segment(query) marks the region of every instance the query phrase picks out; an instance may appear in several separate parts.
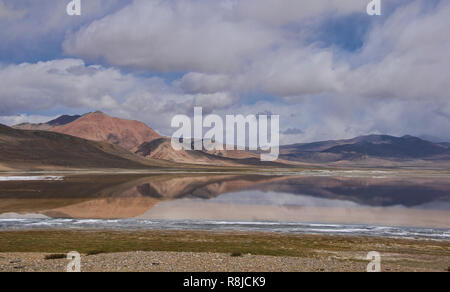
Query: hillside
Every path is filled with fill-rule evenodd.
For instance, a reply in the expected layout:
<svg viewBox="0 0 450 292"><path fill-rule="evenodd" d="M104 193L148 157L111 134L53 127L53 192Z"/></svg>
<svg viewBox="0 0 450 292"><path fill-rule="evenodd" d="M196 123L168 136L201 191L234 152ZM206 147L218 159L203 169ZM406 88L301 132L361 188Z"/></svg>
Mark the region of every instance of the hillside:
<svg viewBox="0 0 450 292"><path fill-rule="evenodd" d="M288 166L277 162L261 162L259 156L250 153L247 155L235 155L229 154L229 157L221 153L232 153L235 151L219 151L220 155L218 155L214 152L208 153L207 151L185 150L175 151L172 147L170 138L161 138L150 142L143 143L136 152L137 154L150 159L175 162L180 163L203 165L234 166L243 166L247 165L252 166Z"/></svg>
<svg viewBox="0 0 450 292"><path fill-rule="evenodd" d="M68 124L61 126L57 126L51 129L51 131L78 137L89 140L106 142L117 145L134 152L142 143L152 141L161 137L158 133L142 122L128 120L112 117L100 112L96 112L87 114L76 120Z"/></svg>
<svg viewBox="0 0 450 292"><path fill-rule="evenodd" d="M379 159L394 161L403 160L401 161L426 160L430 161L437 160L450 160L450 147L444 143L435 143L423 140L419 138L410 136L396 137L385 135L371 135L369 136L363 136L352 139L320 142L305 144L296 144L281 147L281 153L280 158L293 161L302 161L322 163L327 162L350 161L360 160Z"/></svg>
<svg viewBox="0 0 450 292"><path fill-rule="evenodd" d="M184 151L175 151L171 146L170 138L163 137L145 124L140 122L111 117L101 112L95 112L80 116L71 116L65 115L43 124L23 124L15 127L29 130L40 129L73 136L92 141L105 142L113 149L113 145L123 147L121 156L140 163L144 160L149 160L151 164L178 166L182 165L239 166L301 166L313 164L322 164L340 166L371 166L375 167L404 166L427 166L448 165L450 161L450 143L435 143L412 136L396 137L385 135L375 135L363 136L345 140L334 140L281 146L279 160L275 163L264 163L260 161L260 153L256 151L230 151L226 150L216 151Z"/></svg>
<svg viewBox="0 0 450 292"><path fill-rule="evenodd" d="M14 129L0 124L0 169L28 170L49 169L82 168L121 168L138 169L147 168L157 164L147 160L142 159L117 146L105 143L90 141L75 137L62 134L44 131L27 131Z"/></svg>
<svg viewBox="0 0 450 292"><path fill-rule="evenodd" d="M14 127L12 128L23 130L50 130L54 127L56 126L60 126L68 124L76 120L81 117L80 115L76 115L72 116L68 115L63 115L53 120L49 121L45 123L34 124L32 123L24 123L12 126Z"/></svg>

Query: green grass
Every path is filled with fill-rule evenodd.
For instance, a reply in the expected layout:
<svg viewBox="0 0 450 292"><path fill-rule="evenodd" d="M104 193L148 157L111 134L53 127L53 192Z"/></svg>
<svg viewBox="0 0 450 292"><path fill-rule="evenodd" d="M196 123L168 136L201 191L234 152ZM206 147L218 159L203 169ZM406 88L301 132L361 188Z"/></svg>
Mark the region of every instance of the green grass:
<svg viewBox="0 0 450 292"><path fill-rule="evenodd" d="M137 232L105 231L16 231L12 232L0 232L0 252L22 252L65 253L72 251L77 251L83 254L92 255L102 253L110 253L140 251L197 252L207 252L226 253L232 255L244 254L278 256L305 257L314 257L330 255L337 252L366 252L374 250L383 253L393 253L415 255L444 256L450 256L450 245L446 242L424 241L359 237L345 237L310 235L291 235L256 233L220 233L185 231L141 231Z"/></svg>
<svg viewBox="0 0 450 292"><path fill-rule="evenodd" d="M94 250L86 252L86 255L89 256L97 255L107 253L107 252L99 250Z"/></svg>
<svg viewBox="0 0 450 292"><path fill-rule="evenodd" d="M47 260L63 259L64 259L68 256L65 254L49 254L51 255L46 255L44 259Z"/></svg>
<svg viewBox="0 0 450 292"><path fill-rule="evenodd" d="M47 259L56 259L71 251L76 251L87 256L100 254L141 251L170 252L221 253L234 257L238 257L249 254L253 255L299 257L306 258L310 260L327 260L332 259L341 261L345 264L351 262L359 264L363 267L368 263L365 257L369 251L379 251L382 255L384 264L391 270L447 271L450 260L450 245L448 241L433 241L360 237L348 237L317 235L290 235L261 233L211 232L189 231L73 231L35 231L16 231L0 232L0 253L39 253L50 254Z"/></svg>

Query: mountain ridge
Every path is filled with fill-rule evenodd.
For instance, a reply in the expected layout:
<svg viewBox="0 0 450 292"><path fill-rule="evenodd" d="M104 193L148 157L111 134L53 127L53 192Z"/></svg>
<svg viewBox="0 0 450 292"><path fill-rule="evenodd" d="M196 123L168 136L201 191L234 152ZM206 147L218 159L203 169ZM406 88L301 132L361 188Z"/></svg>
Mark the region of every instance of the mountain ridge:
<svg viewBox="0 0 450 292"><path fill-rule="evenodd" d="M368 135L344 140L332 140L320 142L297 144L282 146L280 158L289 159L299 161L336 162L342 160L357 160L366 159L370 157L391 160L405 160L443 158L441 159L450 160L450 144L442 143L434 143L409 135L398 137L387 135Z"/></svg>
<svg viewBox="0 0 450 292"><path fill-rule="evenodd" d="M11 126L13 127L13 128L21 130L51 130L51 128L68 124L82 117L81 115L62 115L58 117L45 123L40 123L36 124L30 123L23 123Z"/></svg>
<svg viewBox="0 0 450 292"><path fill-rule="evenodd" d="M138 121L122 119L114 117L111 117L101 112L97 112L89 113L74 121L65 125L53 127L51 131L74 136L95 141L102 141L121 146L122 147L130 151L135 152L142 143L151 141L162 137L156 131L149 127L144 123Z"/></svg>
<svg viewBox="0 0 450 292"><path fill-rule="evenodd" d="M368 135L360 136L350 139L321 141L317 142L286 145L280 147L280 160L274 164L265 164L257 161L260 153L253 151L176 151L171 147L170 138L162 136L142 122L111 117L98 110L81 116L72 116L64 115L46 123L47 126L56 125L47 130L54 132L73 136L93 141L104 142L121 147L129 151L129 155L138 155L149 160L168 162L182 164L230 166L245 165L253 166L257 165L293 167L291 165L312 164L324 164L337 165L346 164L379 166L407 162L421 164L424 160L429 163L450 161L450 143L435 143L409 135L398 137L387 135Z"/></svg>
<svg viewBox="0 0 450 292"><path fill-rule="evenodd" d="M142 169L152 167L151 161L131 156L129 152L119 147L108 143L91 141L68 135L48 131L28 130L22 130L0 125L0 166L4 169L25 169L29 170L50 169L84 168L113 168Z"/></svg>

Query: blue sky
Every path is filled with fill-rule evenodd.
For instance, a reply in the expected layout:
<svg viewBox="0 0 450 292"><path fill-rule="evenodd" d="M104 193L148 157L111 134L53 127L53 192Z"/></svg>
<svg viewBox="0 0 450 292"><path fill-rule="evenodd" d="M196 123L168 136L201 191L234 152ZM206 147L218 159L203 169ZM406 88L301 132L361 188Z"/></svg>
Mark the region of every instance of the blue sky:
<svg viewBox="0 0 450 292"><path fill-rule="evenodd" d="M365 134L428 135L449 141L450 119L449 85L445 77L450 74L449 54L450 2L435 0L382 0L383 16L370 16L365 13L366 0L327 1L261 0L186 0L156 1L82 0L82 16L68 16L65 11L66 1L0 0L0 38L0 86L5 89L0 94L0 123L11 124L28 121L39 122L63 114L72 114L98 110L117 116L142 120L163 134L171 135L170 120L174 114L192 114L195 104L217 114L255 114L268 111L280 115L284 143L347 138Z"/></svg>

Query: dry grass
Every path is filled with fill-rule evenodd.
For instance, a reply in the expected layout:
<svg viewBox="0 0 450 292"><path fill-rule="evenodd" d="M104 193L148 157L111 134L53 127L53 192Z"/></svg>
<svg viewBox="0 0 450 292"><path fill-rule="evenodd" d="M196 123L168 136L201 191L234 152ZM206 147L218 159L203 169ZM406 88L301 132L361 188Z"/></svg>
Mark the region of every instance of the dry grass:
<svg viewBox="0 0 450 292"><path fill-rule="evenodd" d="M118 231L44 231L22 231L0 232L0 252L31 252L64 253L74 250L87 254L141 251L209 252L281 256L306 257L326 253L331 254L338 252L370 251L375 250L380 252L389 253L437 256L450 256L450 243L446 241L433 241L398 239L363 237L326 236L322 235L294 235L259 233L227 232L177 231L138 231L134 232Z"/></svg>
<svg viewBox="0 0 450 292"><path fill-rule="evenodd" d="M320 263L331 262L342 263L343 269L348 265L366 266L367 261L364 256L370 251L377 251L381 253L386 270L429 271L448 271L450 259L450 243L446 241L434 241L360 237L350 237L315 235L293 235L260 233L224 232L220 233L193 231L140 231L136 232L116 231L17 231L13 232L0 232L0 254L30 253L63 254L74 250L86 255L106 256L138 251L145 252L160 252L226 254L232 259L246 258L250 255L259 256L272 256L297 259L311 263Z"/></svg>
<svg viewBox="0 0 450 292"><path fill-rule="evenodd" d="M64 259L66 258L66 255L64 254L49 254L44 257L45 260L49 260Z"/></svg>

